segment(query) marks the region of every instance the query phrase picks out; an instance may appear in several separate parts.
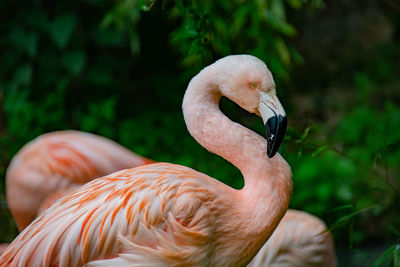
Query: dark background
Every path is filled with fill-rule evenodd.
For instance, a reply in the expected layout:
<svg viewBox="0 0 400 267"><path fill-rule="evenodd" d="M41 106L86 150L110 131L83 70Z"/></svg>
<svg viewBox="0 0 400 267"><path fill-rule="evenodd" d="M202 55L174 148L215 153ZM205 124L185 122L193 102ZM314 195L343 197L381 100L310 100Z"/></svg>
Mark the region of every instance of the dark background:
<svg viewBox="0 0 400 267"><path fill-rule="evenodd" d="M323 219L331 229L335 240L340 266L395 266L400 264L400 215L399 211L400 189L400 82L400 3L394 0L366 1L279 0L257 1L149 1L127 0L114 1L98 0L72 1L15 1L0 1L0 242L10 242L18 233L7 208L5 197L5 171L12 157L24 144L41 134L59 129L76 129L95 133L112 139L138 153L155 160L182 164L206 173L236 188L243 186L242 176L232 165L206 151L191 138L186 129L181 112L181 101L188 82L200 69L225 55L241 53L253 54L266 62L275 77L279 97L288 114L289 128L281 152L293 169L294 193L290 206L313 214ZM248 114L224 99L220 107L229 117L262 134L264 130L260 119Z"/></svg>

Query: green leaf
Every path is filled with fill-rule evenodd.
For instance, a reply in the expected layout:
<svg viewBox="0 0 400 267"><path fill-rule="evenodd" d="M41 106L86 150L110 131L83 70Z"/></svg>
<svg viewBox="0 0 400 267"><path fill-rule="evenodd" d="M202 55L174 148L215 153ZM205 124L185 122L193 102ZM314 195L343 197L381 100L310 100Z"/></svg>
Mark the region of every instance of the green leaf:
<svg viewBox="0 0 400 267"><path fill-rule="evenodd" d="M154 4L155 4L156 0L141 0L141 5L140 5L142 10L145 11L150 11L150 10Z"/></svg>
<svg viewBox="0 0 400 267"><path fill-rule="evenodd" d="M396 229L393 225L390 225L389 228L394 234L400 237L400 231Z"/></svg>
<svg viewBox="0 0 400 267"><path fill-rule="evenodd" d="M322 146L316 149L311 155L312 157L316 157L317 156L328 148L327 147L325 144L324 146Z"/></svg>
<svg viewBox="0 0 400 267"><path fill-rule="evenodd" d="M234 20L232 25L230 28L231 32L235 35L238 35L242 29L248 19L248 18L251 13L251 9L246 6L244 6L242 7L237 9L237 10L234 16L233 15Z"/></svg>
<svg viewBox="0 0 400 267"><path fill-rule="evenodd" d="M292 59L294 63L300 65L304 64L304 59L301 54L297 51L297 49L290 45L289 44L289 49L291 56Z"/></svg>
<svg viewBox="0 0 400 267"><path fill-rule="evenodd" d="M296 143L301 143L305 141L305 140L308 136L313 128L313 126L310 126L306 128L301 136L297 141L296 139Z"/></svg>
<svg viewBox="0 0 400 267"><path fill-rule="evenodd" d="M32 66L28 65L21 65L15 72L13 76L13 82L18 85L27 85L31 82L32 76Z"/></svg>
<svg viewBox="0 0 400 267"><path fill-rule="evenodd" d="M139 1L120 1L105 15L100 24L101 28L106 28L112 26L114 26L117 31L126 32L135 30L137 24L140 18L140 12Z"/></svg>
<svg viewBox="0 0 400 267"><path fill-rule="evenodd" d="M32 57L36 54L37 45L38 41L38 35L34 32L26 32L23 28L19 27L15 27L11 29L9 37L11 42L18 48Z"/></svg>
<svg viewBox="0 0 400 267"><path fill-rule="evenodd" d="M286 19L284 3L282 0L270 0L270 9L269 7L271 14L275 17L281 19Z"/></svg>
<svg viewBox="0 0 400 267"><path fill-rule="evenodd" d="M344 205L331 209L325 212L328 213L341 210L352 208L354 208L354 205L350 204L345 204L347 205Z"/></svg>
<svg viewBox="0 0 400 267"><path fill-rule="evenodd" d="M397 245L393 245L384 251L375 261L372 265L372 267L378 267L382 265L384 263L392 258L393 258L395 250Z"/></svg>
<svg viewBox="0 0 400 267"><path fill-rule="evenodd" d="M183 0L175 0L176 7L178 8L179 12L183 14L185 10L183 2Z"/></svg>
<svg viewBox="0 0 400 267"><path fill-rule="evenodd" d="M287 48L286 44L282 38L278 38L274 44L275 44L275 48L280 58L281 62L285 64L289 64L291 63L291 59L288 47Z"/></svg>
<svg viewBox="0 0 400 267"><path fill-rule="evenodd" d="M172 35L171 42L176 42L180 41L181 42L186 39L189 39L194 38L198 36L198 32L194 29L190 28L186 28L181 30L180 30L176 32Z"/></svg>
<svg viewBox="0 0 400 267"><path fill-rule="evenodd" d="M400 244L396 244L394 252L394 266L400 266Z"/></svg>
<svg viewBox="0 0 400 267"><path fill-rule="evenodd" d="M116 17L114 13L112 12L110 12L105 15L100 24L100 27L104 29L110 27L113 23L118 24L114 21L116 21ZM119 30L120 30L117 26L116 28Z"/></svg>
<svg viewBox="0 0 400 267"><path fill-rule="evenodd" d="M287 22L282 18L276 16L272 13L270 11L266 11L265 14L265 16L269 25L274 29L279 32L287 36L291 37L295 35L296 35L297 31L296 30L292 25Z"/></svg>
<svg viewBox="0 0 400 267"><path fill-rule="evenodd" d="M75 75L82 71L83 68L86 60L85 53L81 50L74 50L76 51L71 51L64 54L61 59L62 62L64 67L73 74Z"/></svg>
<svg viewBox="0 0 400 267"><path fill-rule="evenodd" d="M300 159L301 158L303 153L303 149L302 148L300 149L299 150L297 154L297 159Z"/></svg>
<svg viewBox="0 0 400 267"><path fill-rule="evenodd" d="M355 211L347 215L340 218L327 229L326 231L331 231L341 226L346 224L349 221L358 215L362 213L372 209L376 207L375 205L369 207Z"/></svg>
<svg viewBox="0 0 400 267"><path fill-rule="evenodd" d="M73 31L76 25L76 18L74 15L67 14L56 17L50 25L49 32L52 39L58 48L61 49L65 48L69 41Z"/></svg>
<svg viewBox="0 0 400 267"><path fill-rule="evenodd" d="M287 0L288 4L293 8L295 9L299 9L301 8L303 4L301 0Z"/></svg>

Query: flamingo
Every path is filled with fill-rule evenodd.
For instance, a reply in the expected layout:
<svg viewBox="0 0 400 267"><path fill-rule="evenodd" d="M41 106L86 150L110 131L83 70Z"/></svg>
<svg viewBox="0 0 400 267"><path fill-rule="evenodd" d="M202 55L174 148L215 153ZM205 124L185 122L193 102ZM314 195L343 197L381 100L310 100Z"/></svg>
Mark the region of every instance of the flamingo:
<svg viewBox="0 0 400 267"><path fill-rule="evenodd" d="M69 130L48 133L40 136L30 142L21 149L12 160L7 172L6 192L8 205L20 232L35 219L38 215L58 198L72 191L81 185L94 179L122 169L130 168L154 162L148 159L138 156L127 149L108 139L93 134Z"/></svg>
<svg viewBox="0 0 400 267"><path fill-rule="evenodd" d="M247 267L281 267L285 266L296 267L333 267L337 266L337 262L335 254L335 250L332 237L324 222L318 218L305 212L289 209L268 241L264 245L250 263Z"/></svg>
<svg viewBox="0 0 400 267"><path fill-rule="evenodd" d="M93 180L64 197L44 212L17 237L0 258L0 265L40 266L82 266L112 266L117 265L144 266L168 265L181 266L243 266L248 264L272 233L285 213L291 197L292 183L290 167L277 152L286 128L286 118L285 113L276 95L273 78L265 64L255 57L247 55L237 55L223 58L205 68L190 81L183 100L183 114L190 134L206 149L221 156L240 169L246 184L241 190L234 189L206 175L184 166L167 163L156 163L121 171ZM247 111L261 116L267 129L267 139L230 120L219 110L218 103L222 96L229 98Z"/></svg>

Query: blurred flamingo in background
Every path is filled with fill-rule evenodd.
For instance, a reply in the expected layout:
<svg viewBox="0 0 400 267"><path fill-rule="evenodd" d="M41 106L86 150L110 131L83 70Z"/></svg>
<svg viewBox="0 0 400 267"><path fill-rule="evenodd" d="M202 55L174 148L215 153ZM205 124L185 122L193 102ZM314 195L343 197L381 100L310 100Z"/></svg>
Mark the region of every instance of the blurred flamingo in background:
<svg viewBox="0 0 400 267"><path fill-rule="evenodd" d="M145 265L216 266L240 266L249 263L277 226L286 211L292 192L291 170L285 160L277 152L286 128L286 117L277 97L272 76L263 62L252 56L240 55L226 57L204 69L190 82L183 101L184 116L189 132L205 148L223 157L240 169L246 183L242 190L233 189L215 179L184 166L164 163L156 163L118 172L92 181L66 196L49 208L19 235L0 258L0 265L80 266L84 264L100 266L121 265ZM226 96L249 112L261 115L267 127L267 139L230 120L220 111L218 106L221 96Z"/></svg>
<svg viewBox="0 0 400 267"><path fill-rule="evenodd" d="M323 221L316 217L304 212L289 209L270 238L258 253L248 266L251 267L281 267L285 266L290 267L332 267L337 266L335 251L332 237Z"/></svg>
<svg viewBox="0 0 400 267"><path fill-rule="evenodd" d="M36 218L38 214L60 197L68 193L79 186L88 182L95 178L103 176L122 169L131 168L153 162L131 152L127 149L108 139L92 134L71 130L48 133L38 137L23 147L12 160L7 171L6 186L7 203L20 232Z"/></svg>

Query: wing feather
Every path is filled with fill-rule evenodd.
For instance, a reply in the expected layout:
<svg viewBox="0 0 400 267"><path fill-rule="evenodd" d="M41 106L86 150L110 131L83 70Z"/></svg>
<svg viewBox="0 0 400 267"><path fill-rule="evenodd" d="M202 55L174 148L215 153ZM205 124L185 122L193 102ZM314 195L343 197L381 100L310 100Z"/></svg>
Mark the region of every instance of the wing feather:
<svg viewBox="0 0 400 267"><path fill-rule="evenodd" d="M94 180L66 196L46 211L35 221L13 242L0 260L0 265L18 262L26 266L49 266L53 265L66 266L80 266L87 263L91 266L90 262L101 264L125 263L130 266L146 263L148 266L173 263L178 261L196 265L203 261L205 250L208 243L204 241L213 231L209 216L203 216L211 212L204 199L211 200L218 196L209 185L209 177L182 166L162 163L157 163L119 172ZM200 243L203 247L199 248Z"/></svg>

